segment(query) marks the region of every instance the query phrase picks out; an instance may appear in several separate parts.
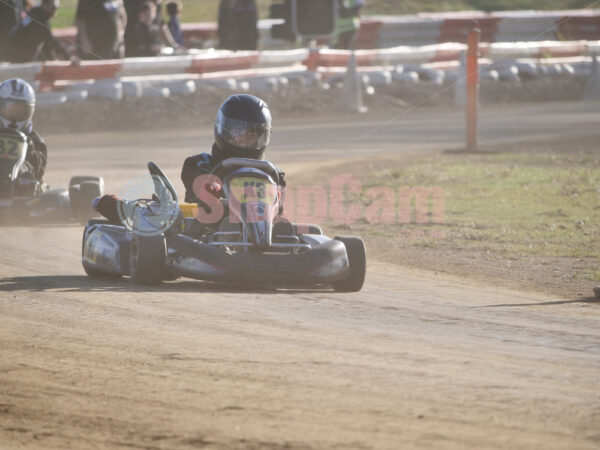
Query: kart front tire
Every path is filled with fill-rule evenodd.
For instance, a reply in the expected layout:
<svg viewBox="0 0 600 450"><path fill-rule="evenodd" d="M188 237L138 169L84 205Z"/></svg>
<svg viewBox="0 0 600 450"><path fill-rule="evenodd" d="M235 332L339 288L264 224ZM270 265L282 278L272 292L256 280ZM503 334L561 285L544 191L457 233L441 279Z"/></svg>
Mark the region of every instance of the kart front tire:
<svg viewBox="0 0 600 450"><path fill-rule="evenodd" d="M361 290L365 281L366 271L366 248L362 239L357 237L345 236L333 238L345 244L349 262L349 274L345 279L332 283L334 290L338 292L357 292Z"/></svg>
<svg viewBox="0 0 600 450"><path fill-rule="evenodd" d="M163 280L165 273L166 241L163 234L155 236L143 236L135 235L130 245L130 276L136 284L151 286L159 285Z"/></svg>
<svg viewBox="0 0 600 450"><path fill-rule="evenodd" d="M116 279L120 279L122 275L109 272L102 271L92 267L84 261L82 261L82 265L85 272L90 278ZM87 228L88 226L96 224L107 224L110 222L103 220L91 220L86 223L86 229L83 234L82 247L82 259L84 254L85 240Z"/></svg>

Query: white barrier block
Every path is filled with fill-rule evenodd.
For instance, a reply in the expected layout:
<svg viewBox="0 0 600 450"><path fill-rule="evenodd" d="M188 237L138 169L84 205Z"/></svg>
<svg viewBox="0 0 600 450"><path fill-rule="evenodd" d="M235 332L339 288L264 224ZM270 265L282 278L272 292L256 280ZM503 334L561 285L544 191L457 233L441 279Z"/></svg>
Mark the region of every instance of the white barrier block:
<svg viewBox="0 0 600 450"><path fill-rule="evenodd" d="M560 64L552 64L548 66L547 67L547 72L549 76L559 76L563 74L562 67Z"/></svg>
<svg viewBox="0 0 600 450"><path fill-rule="evenodd" d="M300 77L304 80L306 85L309 86L322 83L322 74L318 72L310 71L308 71L301 74Z"/></svg>
<svg viewBox="0 0 600 450"><path fill-rule="evenodd" d="M250 78L246 80L249 86L250 92L259 92L264 93L273 92L277 92L279 84L277 78L278 77L256 77Z"/></svg>
<svg viewBox="0 0 600 450"><path fill-rule="evenodd" d="M37 94L36 99L36 106L43 108L49 106L53 106L63 104L67 102L67 95L61 92L46 92Z"/></svg>
<svg viewBox="0 0 600 450"><path fill-rule="evenodd" d="M143 95L144 97L157 98L169 98L171 94L170 89L166 87L152 86L144 86L144 90Z"/></svg>
<svg viewBox="0 0 600 450"><path fill-rule="evenodd" d="M420 67L417 71L421 79L422 80L431 82L437 85L440 85L444 83L445 72L441 70L429 69Z"/></svg>
<svg viewBox="0 0 600 450"><path fill-rule="evenodd" d="M418 83L420 80L419 75L417 72L413 71L408 71L400 73L395 72L392 74L393 80L394 82L399 83Z"/></svg>
<svg viewBox="0 0 600 450"><path fill-rule="evenodd" d="M563 75L569 76L573 76L575 75L575 71L574 67L570 64L563 64L561 65L562 67Z"/></svg>
<svg viewBox="0 0 600 450"><path fill-rule="evenodd" d="M516 62L514 67L517 67L519 77L524 78L536 78L539 74L538 67L539 66L532 62Z"/></svg>
<svg viewBox="0 0 600 450"><path fill-rule="evenodd" d="M169 89L171 94L178 95L190 95L196 92L196 83L191 80L180 80L167 83L165 86Z"/></svg>
<svg viewBox="0 0 600 450"><path fill-rule="evenodd" d="M65 96L67 97L67 101L71 102L75 102L84 101L88 99L89 94L87 90L83 89L75 90L77 89L70 89L64 91Z"/></svg>
<svg viewBox="0 0 600 450"><path fill-rule="evenodd" d="M199 88L206 85L230 91L234 91L238 89L238 83L236 79L232 78L228 78L224 79L200 79L196 80L196 87Z"/></svg>
<svg viewBox="0 0 600 450"><path fill-rule="evenodd" d="M369 71L365 72L360 72L369 76L369 83L375 86L386 85L390 85L392 82L392 75L390 71Z"/></svg>
<svg viewBox="0 0 600 450"><path fill-rule="evenodd" d="M485 70L481 72L480 77L482 81L497 82L500 80L500 76L497 70Z"/></svg>
<svg viewBox="0 0 600 450"><path fill-rule="evenodd" d="M122 83L117 81L111 80L97 80L90 86L89 91L89 98L100 98L112 100L120 100L123 98L123 94Z"/></svg>
<svg viewBox="0 0 600 450"><path fill-rule="evenodd" d="M290 82L288 78L284 77L279 77L277 78L278 84L278 89L280 92L288 89L290 84Z"/></svg>
<svg viewBox="0 0 600 450"><path fill-rule="evenodd" d="M512 82L520 82L519 73L518 69L517 67L513 65L514 66L509 66L499 70L499 76L501 81Z"/></svg>
<svg viewBox="0 0 600 450"><path fill-rule="evenodd" d="M143 95L143 85L141 81L122 81L123 96L126 97L137 98L141 98Z"/></svg>

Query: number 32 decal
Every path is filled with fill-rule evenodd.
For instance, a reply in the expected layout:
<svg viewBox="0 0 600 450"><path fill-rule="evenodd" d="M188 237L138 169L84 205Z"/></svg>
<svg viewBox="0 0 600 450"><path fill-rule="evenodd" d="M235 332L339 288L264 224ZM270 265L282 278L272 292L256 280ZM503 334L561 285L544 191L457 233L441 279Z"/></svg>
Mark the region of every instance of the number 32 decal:
<svg viewBox="0 0 600 450"><path fill-rule="evenodd" d="M19 142L15 140L11 139L3 138L0 137L0 159L4 159L17 160L21 157L21 147Z"/></svg>

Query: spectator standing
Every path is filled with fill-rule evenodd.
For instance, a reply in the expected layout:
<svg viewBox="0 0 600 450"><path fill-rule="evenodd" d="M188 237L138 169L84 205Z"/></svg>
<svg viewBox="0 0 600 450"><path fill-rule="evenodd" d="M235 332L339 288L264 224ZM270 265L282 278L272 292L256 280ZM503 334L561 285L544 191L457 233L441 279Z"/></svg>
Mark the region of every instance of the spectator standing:
<svg viewBox="0 0 600 450"><path fill-rule="evenodd" d="M257 22L258 24L258 14L255 0L236 0L233 10L233 19L234 35L233 50L256 50L258 46L258 38L259 36Z"/></svg>
<svg viewBox="0 0 600 450"><path fill-rule="evenodd" d="M21 22L24 12L23 0L2 0L0 3L0 44L7 37L11 30Z"/></svg>
<svg viewBox="0 0 600 450"><path fill-rule="evenodd" d="M17 26L13 28L4 41L3 54L0 58L6 61L14 63L21 63L39 60L46 60L55 59L59 57L69 60L70 56L60 43L52 34L50 26L50 21L54 16L59 5L59 0L43 0L41 5L33 8L29 12L20 22Z"/></svg>
<svg viewBox="0 0 600 450"><path fill-rule="evenodd" d="M179 45L174 39L167 25L164 21L162 15L162 0L125 0L125 6L128 16L128 21L125 33L125 37L126 43L129 39L128 36L135 27L139 20L138 17L139 8L145 3L149 1L154 5L156 12L152 23L158 28L160 36L165 44L176 49Z"/></svg>
<svg viewBox="0 0 600 450"><path fill-rule="evenodd" d="M80 50L81 59L116 59L123 58L125 54L124 43L124 36L127 18L123 0L79 0L76 13L76 23L78 31L77 39Z"/></svg>
<svg viewBox="0 0 600 450"><path fill-rule="evenodd" d="M166 5L167 13L169 16L169 20L167 25L170 32L174 40L179 46L184 47L184 37L183 32L180 25L179 17L181 13L182 8L180 3L172 1Z"/></svg>
<svg viewBox="0 0 600 450"><path fill-rule="evenodd" d="M360 13L365 4L365 0L340 0L337 25L332 42L333 46L338 49L354 49L355 45L355 41L357 34L360 29Z"/></svg>
<svg viewBox="0 0 600 450"><path fill-rule="evenodd" d="M126 57L148 57L158 55L163 47L161 43L159 35L160 31L155 22L156 10L156 5L150 1L146 1L139 6L137 16L137 22L127 36L126 47Z"/></svg>
<svg viewBox="0 0 600 450"><path fill-rule="evenodd" d="M236 1L234 0L221 0L219 5L218 20L218 39L219 41L218 48L233 50L234 48L234 32L235 28L234 23L234 8Z"/></svg>

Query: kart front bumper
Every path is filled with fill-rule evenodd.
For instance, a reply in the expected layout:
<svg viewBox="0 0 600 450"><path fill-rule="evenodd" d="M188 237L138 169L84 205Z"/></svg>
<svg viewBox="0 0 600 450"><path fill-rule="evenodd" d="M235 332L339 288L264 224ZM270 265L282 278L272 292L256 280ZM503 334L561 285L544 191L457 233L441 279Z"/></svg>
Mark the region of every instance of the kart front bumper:
<svg viewBox="0 0 600 450"><path fill-rule="evenodd" d="M205 244L184 235L175 235L167 239L168 254L166 265L175 275L201 280L272 286L283 286L313 284L324 284L342 280L349 275L349 262L345 246L341 241L331 240L304 251L292 254L250 252L230 254L221 248Z"/></svg>

